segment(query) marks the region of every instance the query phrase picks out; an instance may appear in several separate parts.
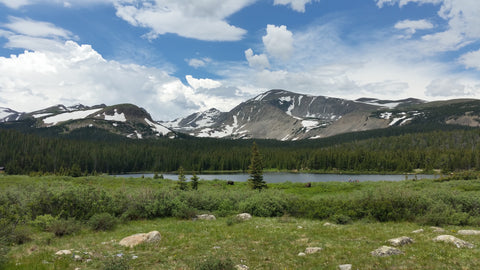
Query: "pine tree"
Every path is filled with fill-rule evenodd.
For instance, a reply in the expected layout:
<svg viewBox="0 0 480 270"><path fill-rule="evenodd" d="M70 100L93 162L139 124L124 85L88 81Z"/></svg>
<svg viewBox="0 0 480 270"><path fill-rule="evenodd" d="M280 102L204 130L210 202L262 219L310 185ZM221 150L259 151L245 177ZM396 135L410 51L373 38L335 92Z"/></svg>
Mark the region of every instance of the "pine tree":
<svg viewBox="0 0 480 270"><path fill-rule="evenodd" d="M191 186L192 190L197 190L198 188L198 183L199 177L195 174L197 173L193 173L193 176L191 178Z"/></svg>
<svg viewBox="0 0 480 270"><path fill-rule="evenodd" d="M187 190L188 188L187 181L186 183L186 178L183 167L181 165L178 171L178 188L181 190Z"/></svg>
<svg viewBox="0 0 480 270"><path fill-rule="evenodd" d="M248 183L251 188L260 190L264 188L268 188L266 183L263 179L263 169L262 158L258 150L258 148L255 142L254 141L252 148L251 158L251 162L249 166L249 172L250 178L248 179Z"/></svg>

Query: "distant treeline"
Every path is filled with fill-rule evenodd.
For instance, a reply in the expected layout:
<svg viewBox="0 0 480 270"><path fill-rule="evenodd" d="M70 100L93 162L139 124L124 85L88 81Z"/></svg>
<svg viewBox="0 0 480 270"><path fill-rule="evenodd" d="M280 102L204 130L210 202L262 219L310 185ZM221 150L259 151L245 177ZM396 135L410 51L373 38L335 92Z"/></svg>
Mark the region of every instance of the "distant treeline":
<svg viewBox="0 0 480 270"><path fill-rule="evenodd" d="M28 134L13 130L0 130L0 167L4 166L8 174L28 174L33 172L75 175L101 173L116 173L149 171L154 172L164 172L175 171L181 166L188 171L248 170L253 140L226 140L185 137L174 139L161 138L156 140L135 140L115 138L87 139L89 134L80 132L67 137L42 136L35 134ZM408 172L418 168L426 170L440 169L445 172L459 170L480 169L480 130L453 126L434 127L419 126L404 128L393 128L376 131L346 134L325 139L284 142L272 140L255 140L263 157L263 163L266 169L291 170L304 170L356 172Z"/></svg>

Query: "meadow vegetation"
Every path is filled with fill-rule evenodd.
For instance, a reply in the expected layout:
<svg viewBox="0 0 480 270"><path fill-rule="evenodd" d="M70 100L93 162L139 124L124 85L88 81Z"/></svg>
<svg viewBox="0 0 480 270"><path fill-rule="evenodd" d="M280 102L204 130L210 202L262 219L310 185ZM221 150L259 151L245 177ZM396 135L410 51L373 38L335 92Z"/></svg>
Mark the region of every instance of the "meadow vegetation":
<svg viewBox="0 0 480 270"><path fill-rule="evenodd" d="M435 180L348 183L344 182L312 183L311 187L295 183L268 184L268 189L252 190L246 182L229 185L223 180L198 181L196 190L189 185L181 189L176 181L165 179L139 178L43 176L39 177L0 175L0 264L7 269L40 269L109 269L113 264L118 269L217 269L243 263L254 269L334 269L341 263L354 263L360 269L383 269L395 266L405 269L429 269L448 268L466 265L476 268L480 266L478 249L460 251L431 241L434 233L429 231L417 237L416 244L406 248L404 255L382 259L370 257L369 252L384 244L387 239L407 234L421 227L442 226L455 231L462 227L480 227L480 181L477 173L471 172ZM116 242L129 234L159 230L164 238L159 244L141 246L131 249L118 246ZM303 258L296 255L307 247L312 245L324 247L321 254ZM55 252L61 249L72 249L82 256L82 260L56 256ZM195 215L209 213L217 216L217 221L194 221ZM234 215L247 211L255 217L249 221L238 221ZM480 240L473 236L467 239L478 246ZM336 223L336 227L321 226L326 221Z"/></svg>

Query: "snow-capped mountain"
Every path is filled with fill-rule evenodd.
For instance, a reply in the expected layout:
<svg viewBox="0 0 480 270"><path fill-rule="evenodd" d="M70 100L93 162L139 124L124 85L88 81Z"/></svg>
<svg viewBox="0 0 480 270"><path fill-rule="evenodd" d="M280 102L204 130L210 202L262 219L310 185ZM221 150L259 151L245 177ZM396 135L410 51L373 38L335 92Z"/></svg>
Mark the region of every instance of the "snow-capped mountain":
<svg viewBox="0 0 480 270"><path fill-rule="evenodd" d="M82 105L77 105L69 107L62 105L58 105L41 110L29 113L18 113L8 109L1 109L7 116L3 122L8 126L23 125L28 124L32 127L37 128L55 128L59 129L61 133L67 134L80 129L90 129L94 128L99 129L115 134L135 139L152 138L166 136L172 138L176 137L176 133L152 119L149 113L143 109L131 104L122 104L111 106L102 105L90 107Z"/></svg>
<svg viewBox="0 0 480 270"><path fill-rule="evenodd" d="M166 123L166 125L177 131L184 132L198 137L233 138L266 138L282 140L294 140L324 137L346 132L365 130L389 126L387 120L380 118L369 118L370 113L385 106L375 104L373 99L360 102L349 100L319 96L304 95L283 90L271 90L240 104L229 112L220 113L216 110L213 115L206 112L193 114L185 118Z"/></svg>
<svg viewBox="0 0 480 270"><path fill-rule="evenodd" d="M0 123L5 122L12 121L16 121L20 119L23 115L23 113L20 113L15 111L8 108L6 108L0 107Z"/></svg>
<svg viewBox="0 0 480 270"><path fill-rule="evenodd" d="M294 140L322 138L344 133L370 130L409 125L440 124L440 128L447 124L480 127L480 100L463 99L429 102L417 99L389 100L382 100L371 98L362 98L354 101L344 99L300 94L282 90L270 90L238 105L229 112L221 112L216 109L196 113L171 121L158 122L153 120L147 111L132 104L121 104L112 106L100 105L90 107L82 105L69 106L59 105L29 113L20 113L7 108L0 108L0 128L17 128L23 130L35 129L48 130L48 134L56 133L68 134L80 131L87 136L97 129L129 138L139 139L165 137L175 138L182 133L198 137L240 139L257 138L261 139Z"/></svg>

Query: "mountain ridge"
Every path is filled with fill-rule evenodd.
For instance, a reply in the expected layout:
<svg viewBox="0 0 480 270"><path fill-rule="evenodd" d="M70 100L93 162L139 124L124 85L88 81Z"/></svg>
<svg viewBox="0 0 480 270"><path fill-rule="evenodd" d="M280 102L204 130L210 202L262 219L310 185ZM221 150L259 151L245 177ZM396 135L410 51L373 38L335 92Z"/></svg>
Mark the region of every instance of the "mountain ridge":
<svg viewBox="0 0 480 270"><path fill-rule="evenodd" d="M272 139L286 141L323 138L345 133L363 131L415 124L426 124L430 123L476 127L480 127L480 100L472 99L458 99L430 102L413 98L397 100L383 100L365 97L355 100L301 94L280 89L274 89L258 95L239 104L226 113L213 108L170 121L155 121L146 110L133 104L120 104L109 106L103 104L92 106L79 104L72 106L58 105L28 113L19 112L6 108L0 108L0 128L22 123L24 127L50 129L55 128L60 134L68 134L74 131L95 128L131 139L147 139L163 137L175 138L182 134L198 137L237 139Z"/></svg>

